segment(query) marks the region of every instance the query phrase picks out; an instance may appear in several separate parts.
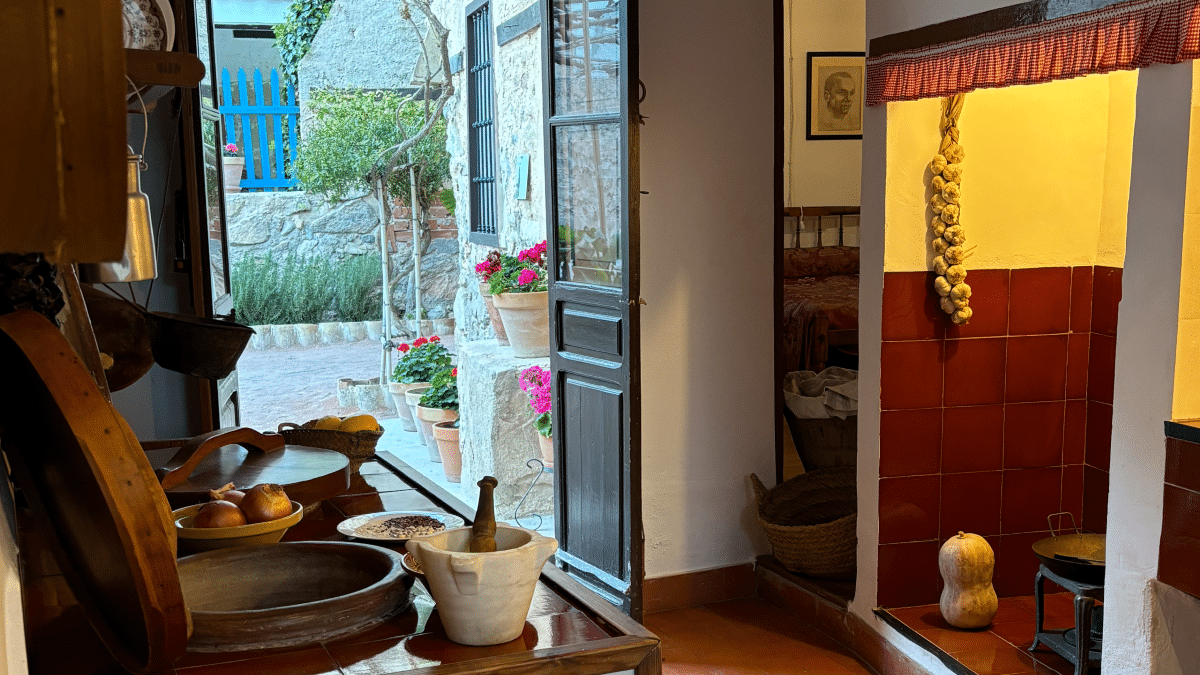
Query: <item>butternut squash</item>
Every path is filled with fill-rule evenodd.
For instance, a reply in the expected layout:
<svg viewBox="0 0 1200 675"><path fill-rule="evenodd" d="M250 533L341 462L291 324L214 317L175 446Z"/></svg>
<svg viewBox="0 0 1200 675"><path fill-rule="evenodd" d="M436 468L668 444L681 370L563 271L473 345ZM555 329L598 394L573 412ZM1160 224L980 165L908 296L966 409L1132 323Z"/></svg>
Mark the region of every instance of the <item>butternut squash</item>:
<svg viewBox="0 0 1200 675"><path fill-rule="evenodd" d="M944 619L954 627L968 629L982 628L990 624L998 609L998 600L992 584L992 576L995 560L993 550L982 536L961 532L944 542L939 552L939 567L944 583L939 605Z"/></svg>

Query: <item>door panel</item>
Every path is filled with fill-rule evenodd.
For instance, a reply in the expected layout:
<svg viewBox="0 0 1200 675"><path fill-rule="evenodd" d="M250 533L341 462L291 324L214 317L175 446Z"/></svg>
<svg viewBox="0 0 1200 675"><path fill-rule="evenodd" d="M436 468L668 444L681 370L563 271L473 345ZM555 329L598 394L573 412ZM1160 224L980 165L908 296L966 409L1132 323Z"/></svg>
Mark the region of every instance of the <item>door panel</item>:
<svg viewBox="0 0 1200 675"><path fill-rule="evenodd" d="M636 3L632 0L548 0L543 40L546 57L546 166L548 239L553 271L549 286L554 394L556 534L560 544L557 565L640 620L643 567L640 460L640 390L639 386L637 200Z"/></svg>

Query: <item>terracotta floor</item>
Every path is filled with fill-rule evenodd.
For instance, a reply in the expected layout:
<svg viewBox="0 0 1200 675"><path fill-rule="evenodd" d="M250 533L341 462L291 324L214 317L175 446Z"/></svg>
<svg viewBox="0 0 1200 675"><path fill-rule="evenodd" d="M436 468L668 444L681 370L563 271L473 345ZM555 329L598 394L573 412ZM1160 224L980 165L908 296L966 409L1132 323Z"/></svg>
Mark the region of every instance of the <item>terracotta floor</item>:
<svg viewBox="0 0 1200 675"><path fill-rule="evenodd" d="M970 631L955 629L944 622L937 605L933 605L887 610L895 617L978 675L993 675L1074 674L1074 666L1044 646L1036 652L1027 651L1033 640L1035 619L1033 596L1000 598L1000 609L988 630ZM1064 629L1074 625L1073 594L1056 592L1045 596L1045 629Z"/></svg>
<svg viewBox="0 0 1200 675"><path fill-rule="evenodd" d="M780 675L803 674L838 675L868 675L872 672L857 661L848 651L815 629L798 621L795 617L760 599L750 598L706 605L701 607L655 613L645 616L644 624L662 639L663 675Z"/></svg>

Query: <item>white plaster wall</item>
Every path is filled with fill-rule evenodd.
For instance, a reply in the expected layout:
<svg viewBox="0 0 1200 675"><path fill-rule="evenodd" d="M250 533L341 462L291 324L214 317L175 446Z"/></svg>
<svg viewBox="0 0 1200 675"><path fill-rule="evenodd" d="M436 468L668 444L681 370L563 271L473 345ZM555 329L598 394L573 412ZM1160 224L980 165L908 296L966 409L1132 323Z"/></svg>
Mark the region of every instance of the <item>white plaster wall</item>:
<svg viewBox="0 0 1200 675"><path fill-rule="evenodd" d="M806 140L807 52L824 51L847 51L860 52L865 50L865 5L863 0L786 0L785 7L784 55L785 59L784 103L785 153L785 206L816 206L859 205L859 196L862 142L858 140ZM857 97L865 95L860 82Z"/></svg>
<svg viewBox="0 0 1200 675"><path fill-rule="evenodd" d="M1107 674L1152 673L1154 647L1150 629L1154 601L1151 582L1157 573L1162 514L1165 455L1163 421L1171 417L1176 347L1176 325L1178 313L1193 69L1191 63L1145 68L1139 74L1129 210L1129 223L1117 341L1109 495L1103 669Z"/></svg>
<svg viewBox="0 0 1200 675"><path fill-rule="evenodd" d="M678 4L642 2L639 12L641 61L640 76L648 92L641 112L649 118L641 130L642 207L641 218L642 326L643 500L647 578L748 562L768 548L755 517L748 475L755 472L769 484L774 473L773 318L774 91L771 0L747 0L733 11L721 0L696 0L682 16ZM716 83L737 83L737 101L718 103Z"/></svg>
<svg viewBox="0 0 1200 675"><path fill-rule="evenodd" d="M0 665L6 675L22 675L28 671L25 643L19 558L14 525L15 513L10 485L6 478L0 481L0 558L0 612L4 617L3 629L0 633Z"/></svg>

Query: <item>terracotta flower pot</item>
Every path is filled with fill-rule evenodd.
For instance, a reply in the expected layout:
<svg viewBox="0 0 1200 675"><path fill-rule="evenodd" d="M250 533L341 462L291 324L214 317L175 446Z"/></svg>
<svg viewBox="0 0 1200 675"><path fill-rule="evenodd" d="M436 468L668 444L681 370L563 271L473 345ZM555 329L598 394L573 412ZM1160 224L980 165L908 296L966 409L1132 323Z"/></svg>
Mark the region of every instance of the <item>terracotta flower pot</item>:
<svg viewBox="0 0 1200 675"><path fill-rule="evenodd" d="M454 421L434 422L432 432L437 444L442 461L444 471L448 481L458 483L461 479L462 460L459 445L459 428L451 426Z"/></svg>
<svg viewBox="0 0 1200 675"><path fill-rule="evenodd" d="M493 297L490 292L490 288L488 282L480 282L479 288L487 309L491 326L496 336L498 343L502 345L508 345L509 341L499 312L496 308L493 301Z"/></svg>
<svg viewBox="0 0 1200 675"><path fill-rule="evenodd" d="M418 428L413 413L412 407L408 403L405 396L406 392L417 387L427 387L429 383L425 382L417 383L405 383L389 382L388 386L398 413L403 429L410 432L417 432Z"/></svg>
<svg viewBox="0 0 1200 675"><path fill-rule="evenodd" d="M420 398L429 387L426 382L420 386L415 386L404 393L405 400L410 409L410 413L419 434L422 442L428 446L427 433L425 427L421 425L417 413L417 409ZM431 461L439 462L441 457L432 452L430 457Z"/></svg>
<svg viewBox="0 0 1200 675"><path fill-rule="evenodd" d="M245 157L222 157L222 168L224 183L224 191L227 193L237 193L241 191L241 184L245 161Z"/></svg>
<svg viewBox="0 0 1200 675"><path fill-rule="evenodd" d="M542 461L545 467L549 469L554 468L553 460L554 456L553 451L553 436L548 437L538 434L538 438Z"/></svg>
<svg viewBox="0 0 1200 675"><path fill-rule="evenodd" d="M438 449L437 441L433 434L433 425L438 422L453 421L458 418L458 411L439 408L434 408L418 405L416 409L418 423L426 433L427 445L431 454L431 459L436 455L436 461L442 461L441 455Z"/></svg>
<svg viewBox="0 0 1200 675"><path fill-rule="evenodd" d="M524 358L544 357L550 354L548 292L505 293L492 296L492 300L501 316L514 356Z"/></svg>

